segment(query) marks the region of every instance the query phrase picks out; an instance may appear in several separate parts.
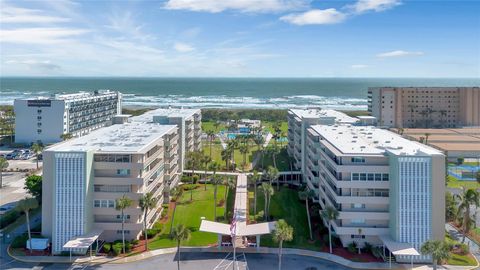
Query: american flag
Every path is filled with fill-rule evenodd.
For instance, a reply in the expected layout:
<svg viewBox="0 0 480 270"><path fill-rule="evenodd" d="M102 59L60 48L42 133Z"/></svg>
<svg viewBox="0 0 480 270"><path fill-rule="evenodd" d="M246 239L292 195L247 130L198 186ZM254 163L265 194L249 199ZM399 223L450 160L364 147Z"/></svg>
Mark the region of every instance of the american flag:
<svg viewBox="0 0 480 270"><path fill-rule="evenodd" d="M236 234L236 224L237 222L236 217L234 214L232 221L231 226L230 224L230 229L232 240L235 238Z"/></svg>

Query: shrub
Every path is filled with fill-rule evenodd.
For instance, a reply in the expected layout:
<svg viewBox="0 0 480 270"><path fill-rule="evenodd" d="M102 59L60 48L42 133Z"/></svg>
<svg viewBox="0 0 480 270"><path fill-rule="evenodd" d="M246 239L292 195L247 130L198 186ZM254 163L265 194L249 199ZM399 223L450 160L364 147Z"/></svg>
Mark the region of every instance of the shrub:
<svg viewBox="0 0 480 270"><path fill-rule="evenodd" d="M222 199L218 201L217 206L220 207L224 205L225 201L226 200Z"/></svg>
<svg viewBox="0 0 480 270"><path fill-rule="evenodd" d="M132 239L130 243L134 246L138 245L139 241L138 239Z"/></svg>
<svg viewBox="0 0 480 270"><path fill-rule="evenodd" d="M467 244L463 243L459 243L458 248L460 256L461 255L465 255L469 253L469 246Z"/></svg>
<svg viewBox="0 0 480 270"><path fill-rule="evenodd" d="M114 255L118 255L121 254L122 250L122 247L121 242L120 244L116 244L112 245L112 247L111 248Z"/></svg>
<svg viewBox="0 0 480 270"><path fill-rule="evenodd" d="M28 239L28 234L25 233L16 237L12 242L11 245L12 248L26 248L26 243ZM32 234L32 238L42 238L44 237L38 234Z"/></svg>
<svg viewBox="0 0 480 270"><path fill-rule="evenodd" d="M350 242L352 243L348 244L347 249L350 253L354 254L357 253L357 248L358 246L356 242Z"/></svg>
<svg viewBox="0 0 480 270"><path fill-rule="evenodd" d="M0 229L2 229L6 227L16 221L21 214L21 213L17 211L14 209L7 211L5 214L0 217Z"/></svg>
<svg viewBox="0 0 480 270"><path fill-rule="evenodd" d="M156 236L159 232L157 229L147 229L147 236L150 240L151 239Z"/></svg>
<svg viewBox="0 0 480 270"><path fill-rule="evenodd" d="M104 243L103 247L103 251L108 254L109 253L110 253L112 246L112 244L110 243Z"/></svg>
<svg viewBox="0 0 480 270"><path fill-rule="evenodd" d="M260 210L257 214L256 216L255 214L255 220L258 221L262 220L264 218L264 214L265 216L263 209L261 212Z"/></svg>
<svg viewBox="0 0 480 270"><path fill-rule="evenodd" d="M365 242L364 245L363 249L367 252L371 253L372 251L373 246L369 242Z"/></svg>

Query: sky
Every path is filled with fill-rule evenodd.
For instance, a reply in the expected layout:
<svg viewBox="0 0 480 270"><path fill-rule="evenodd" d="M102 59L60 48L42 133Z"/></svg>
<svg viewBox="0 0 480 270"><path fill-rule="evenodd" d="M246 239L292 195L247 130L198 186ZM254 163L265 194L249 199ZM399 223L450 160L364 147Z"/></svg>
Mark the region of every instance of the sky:
<svg viewBox="0 0 480 270"><path fill-rule="evenodd" d="M352 0L348 1L270 0L203 0L125 1L74 1L68 0L34 1L0 1L0 75L5 76L102 76L153 77L480 77L480 1L474 0Z"/></svg>

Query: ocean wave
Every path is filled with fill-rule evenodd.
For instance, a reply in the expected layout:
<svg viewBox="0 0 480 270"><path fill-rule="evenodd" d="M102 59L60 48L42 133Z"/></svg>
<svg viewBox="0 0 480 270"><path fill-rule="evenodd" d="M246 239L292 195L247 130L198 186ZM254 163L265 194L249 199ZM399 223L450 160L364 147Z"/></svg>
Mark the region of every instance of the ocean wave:
<svg viewBox="0 0 480 270"><path fill-rule="evenodd" d="M134 94L123 94L123 104L129 106L143 106L160 107L173 106L177 107L212 108L279 108L283 109L288 108L297 108L318 107L345 110L367 110L367 100L365 99L342 97L329 97L313 95L294 95L288 96L266 97L239 96L217 95L162 95L150 96ZM0 93L0 105L13 104L14 99L22 99L40 96L47 96L48 92L31 92L7 91Z"/></svg>

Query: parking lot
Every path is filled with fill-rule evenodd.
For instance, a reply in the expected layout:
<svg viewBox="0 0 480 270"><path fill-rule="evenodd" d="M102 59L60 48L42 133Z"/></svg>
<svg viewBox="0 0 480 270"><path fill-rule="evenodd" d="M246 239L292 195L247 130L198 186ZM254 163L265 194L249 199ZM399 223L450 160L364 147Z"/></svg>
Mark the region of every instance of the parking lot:
<svg viewBox="0 0 480 270"><path fill-rule="evenodd" d="M27 194L23 187L26 176L29 173L33 173L41 175L41 171L42 161L39 161L40 170L37 171L36 158L33 156L26 160L18 159L17 160L13 159L8 160L9 166L4 170L2 174L3 178L3 186L0 190L0 208L9 208L14 206L16 202L24 198ZM6 155L12 152L12 150L1 150L0 155ZM2 213L0 210L0 214Z"/></svg>

